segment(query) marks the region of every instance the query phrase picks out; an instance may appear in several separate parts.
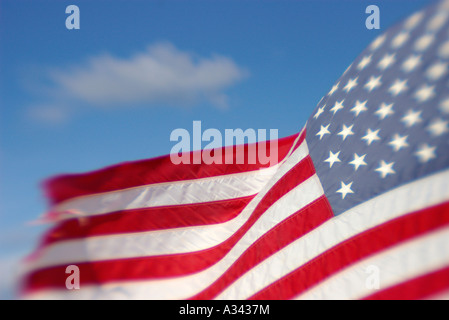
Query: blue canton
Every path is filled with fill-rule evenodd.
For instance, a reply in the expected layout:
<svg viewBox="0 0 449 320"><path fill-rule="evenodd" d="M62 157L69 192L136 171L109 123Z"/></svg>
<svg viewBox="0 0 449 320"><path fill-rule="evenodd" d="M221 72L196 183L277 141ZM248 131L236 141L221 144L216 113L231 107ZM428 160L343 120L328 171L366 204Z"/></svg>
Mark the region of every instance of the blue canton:
<svg viewBox="0 0 449 320"><path fill-rule="evenodd" d="M307 141L311 157L335 216L365 201L396 187L445 169L449 167L449 9L435 6L417 13L377 38L353 63L338 80L327 95L322 98L307 123Z"/></svg>

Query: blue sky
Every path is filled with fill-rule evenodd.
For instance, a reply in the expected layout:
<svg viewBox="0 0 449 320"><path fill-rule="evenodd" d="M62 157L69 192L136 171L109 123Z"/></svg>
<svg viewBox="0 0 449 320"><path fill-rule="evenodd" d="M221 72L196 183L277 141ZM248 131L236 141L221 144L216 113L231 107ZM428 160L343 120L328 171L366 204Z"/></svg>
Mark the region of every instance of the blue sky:
<svg viewBox="0 0 449 320"><path fill-rule="evenodd" d="M46 1L0 0L0 298L12 298L13 273L18 259L31 251L45 226L29 224L47 209L40 184L44 179L62 173L85 172L124 161L148 158L169 153L174 144L170 139L170 133L178 127L191 131L193 121L200 120L204 129L278 129L280 138L296 133L302 128L318 102L357 55L380 33L430 2L405 0L366 1L362 0L246 1ZM372 3L380 8L380 30L368 30L365 26L365 8ZM80 10L80 30L68 30L65 25L67 5L76 4Z"/></svg>

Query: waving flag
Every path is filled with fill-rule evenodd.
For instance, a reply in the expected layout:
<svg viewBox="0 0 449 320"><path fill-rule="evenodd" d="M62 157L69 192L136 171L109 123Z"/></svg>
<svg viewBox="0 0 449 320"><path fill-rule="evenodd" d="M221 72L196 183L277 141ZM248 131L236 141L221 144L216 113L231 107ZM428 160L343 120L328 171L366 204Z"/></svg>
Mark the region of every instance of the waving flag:
<svg viewBox="0 0 449 320"><path fill-rule="evenodd" d="M417 13L380 36L356 59L319 103L302 131L296 135L271 142L278 144L279 163L265 164L172 164L169 156L121 164L90 173L57 177L45 185L53 205L48 215L55 223L28 262L24 283L24 293L26 298L101 299L381 299L449 298L449 5L438 4ZM80 290L66 289L66 267L76 265L80 271ZM245 146L246 156L254 149ZM266 147L263 142L258 142L256 148ZM235 159L237 150L231 147Z"/></svg>

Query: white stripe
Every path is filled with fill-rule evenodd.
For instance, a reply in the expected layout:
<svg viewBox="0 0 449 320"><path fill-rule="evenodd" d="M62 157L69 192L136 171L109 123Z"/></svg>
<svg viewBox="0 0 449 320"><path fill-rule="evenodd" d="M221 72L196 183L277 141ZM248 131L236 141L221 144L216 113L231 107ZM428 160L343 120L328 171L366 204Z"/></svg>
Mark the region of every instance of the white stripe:
<svg viewBox="0 0 449 320"><path fill-rule="evenodd" d="M33 270L58 265L65 265L90 261L95 261L164 255L193 252L210 248L220 244L234 234L248 219L258 203L257 199L253 199L238 216L231 220L220 224L190 227L135 233L121 234L91 237L55 243L46 247L39 252L36 260L29 264L28 269ZM302 160L307 154L307 148L304 144L299 147L298 154ZM274 219L269 223L275 223Z"/></svg>
<svg viewBox="0 0 449 320"><path fill-rule="evenodd" d="M200 203L238 198L256 194L261 190L277 171L279 164L274 166L253 171L222 176L218 176L192 180L154 184L116 191L80 197L62 203L54 208L54 212L68 212L68 214L63 214L60 218L71 218L74 216L87 216L98 215L123 210L174 205Z"/></svg>
<svg viewBox="0 0 449 320"><path fill-rule="evenodd" d="M317 176L315 175L285 195L272 205L223 259L213 266L203 271L190 276L154 281L124 282L106 284L102 286L87 286L75 293L76 298L85 299L103 298L110 299L114 298L141 299L179 299L191 297L208 287L222 274L261 236L304 206L323 195L323 190ZM42 298L47 299L75 297L73 293L63 290L45 292L28 298ZM292 159L300 160L309 153L305 141L298 150L292 155ZM293 166L293 162L289 162L280 172L284 174ZM260 198L272 187L260 193Z"/></svg>
<svg viewBox="0 0 449 320"><path fill-rule="evenodd" d="M220 244L234 234L247 220L254 209L254 204L250 203L237 217L224 223L211 225L198 226L143 232L90 237L54 243L44 248L38 253L37 260L29 264L29 269L38 269L58 265L66 265L92 261L133 258L186 253L204 250Z"/></svg>
<svg viewBox="0 0 449 320"><path fill-rule="evenodd" d="M437 294L431 296L426 298L425 300L449 300L449 290L445 290L445 291L437 293Z"/></svg>
<svg viewBox="0 0 449 320"><path fill-rule="evenodd" d="M449 227L446 227L396 246L354 264L329 278L325 281L305 294L298 296L297 299L338 300L348 299L352 300L366 297L376 292L440 269L449 265Z"/></svg>
<svg viewBox="0 0 449 320"><path fill-rule="evenodd" d="M297 136L288 153L278 164L270 167L246 172L196 179L153 184L114 191L83 196L65 201L54 207L52 211L59 214L58 220L82 216L98 215L122 210L186 204L200 203L231 199L254 195L258 193L281 167L288 168L284 163L293 155L293 160L302 155L304 147L298 147L292 155L293 149L305 130L305 126Z"/></svg>
<svg viewBox="0 0 449 320"><path fill-rule="evenodd" d="M187 277L164 280L139 282L136 288L136 283L127 282L123 283L107 284L101 287L85 287L80 290L80 299L92 299L93 297L121 298L115 294L122 294L126 292L127 299L176 299L187 298L201 291L211 284L227 269L234 263L237 258L261 236L304 206L324 194L316 174L298 187L291 191L272 206L263 215L244 236L233 249L229 252L227 256L215 265L204 271ZM67 290L58 293L64 294L64 299L68 297L65 294Z"/></svg>
<svg viewBox="0 0 449 320"><path fill-rule="evenodd" d="M449 200L449 169L441 172L399 187L359 205L328 221L301 238L297 240L267 259L240 278L224 291L218 298L223 299L246 299L289 273L302 266L306 263L334 246L359 233L395 218L420 209Z"/></svg>

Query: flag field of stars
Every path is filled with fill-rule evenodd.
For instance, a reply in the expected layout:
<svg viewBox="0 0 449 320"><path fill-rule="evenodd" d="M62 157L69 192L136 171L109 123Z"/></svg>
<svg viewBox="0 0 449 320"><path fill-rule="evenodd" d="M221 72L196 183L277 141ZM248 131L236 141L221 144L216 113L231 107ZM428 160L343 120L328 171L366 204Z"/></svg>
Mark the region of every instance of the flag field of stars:
<svg viewBox="0 0 449 320"><path fill-rule="evenodd" d="M389 29L371 43L351 65L318 104L307 123L306 138L310 154L326 195L336 215L391 189L446 169L449 165L449 8L438 5L416 14L405 21Z"/></svg>

